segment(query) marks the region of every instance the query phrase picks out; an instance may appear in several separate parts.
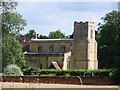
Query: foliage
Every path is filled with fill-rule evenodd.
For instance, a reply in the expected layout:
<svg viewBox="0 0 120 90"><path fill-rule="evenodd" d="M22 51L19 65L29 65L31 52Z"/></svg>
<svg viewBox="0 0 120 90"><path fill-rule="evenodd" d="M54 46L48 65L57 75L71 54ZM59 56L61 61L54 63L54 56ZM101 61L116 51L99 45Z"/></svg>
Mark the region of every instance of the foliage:
<svg viewBox="0 0 120 90"><path fill-rule="evenodd" d="M120 69L116 69L113 74L114 81L120 84Z"/></svg>
<svg viewBox="0 0 120 90"><path fill-rule="evenodd" d="M54 39L65 38L65 36L60 30L54 31L49 33L49 36L43 35L41 35L37 34L35 30L28 30L30 31L26 34L22 36L24 36L29 38L33 38L44 39Z"/></svg>
<svg viewBox="0 0 120 90"><path fill-rule="evenodd" d="M19 34L20 31L24 29L24 27L26 24L26 22L19 13L15 12L14 12L16 5L17 7L17 2L8 1L6 2L3 0L1 1L0 2L0 7L3 7L1 8L2 10L2 14L1 12L2 18L2 69L3 69L7 66L11 64L15 64L22 68L22 66L26 65L25 64L25 61L21 46L17 40L16 39L16 35Z"/></svg>
<svg viewBox="0 0 120 90"><path fill-rule="evenodd" d="M36 38L37 34L36 34L35 30L29 30L29 32L23 36L31 38Z"/></svg>
<svg viewBox="0 0 120 90"><path fill-rule="evenodd" d="M26 26L26 22L23 18L22 20L22 16L18 13L13 11L17 8L14 8L18 5L17 2L13 2L9 0L9 1L6 2L3 0L1 1L0 2L0 6L2 11L1 16L2 14L2 32L3 36L10 33L14 34L18 34L19 32L20 31L24 29L24 26Z"/></svg>
<svg viewBox="0 0 120 90"><path fill-rule="evenodd" d="M112 76L113 76L115 80L115 81L120 82L120 11L113 11L109 13L105 15L106 16L102 18L103 22L102 24L99 24L99 32L100 32L98 36L97 35L98 39L97 38L98 42L98 46L99 44L98 51L99 67L102 68L108 68L115 69L115 71L109 75Z"/></svg>
<svg viewBox="0 0 120 90"><path fill-rule="evenodd" d="M55 31L49 33L49 37L50 39L54 39L65 38L65 35L59 30Z"/></svg>
<svg viewBox="0 0 120 90"><path fill-rule="evenodd" d="M6 13L2 13L2 32L4 37L5 35L11 33L15 35L20 33L19 32L23 30L25 25L26 25L26 24L25 20L23 20L21 15L19 13L15 12L16 13L12 12L4 12Z"/></svg>
<svg viewBox="0 0 120 90"><path fill-rule="evenodd" d="M51 76L49 75L56 76L67 76L65 75L70 76L85 76L83 75L87 72L93 72L94 76L101 77L107 76L108 78L110 75L111 74L114 72L111 70L104 69L96 70L60 70L48 69L42 70L44 69L40 70L42 69L30 68L26 68L28 69L24 69L24 75L34 75L47 76Z"/></svg>
<svg viewBox="0 0 120 90"><path fill-rule="evenodd" d="M49 39L49 37L45 35L40 35L39 34L38 39Z"/></svg>
<svg viewBox="0 0 120 90"><path fill-rule="evenodd" d="M70 35L66 36L66 38L73 39L73 33Z"/></svg>
<svg viewBox="0 0 120 90"><path fill-rule="evenodd" d="M20 68L17 66L13 64L10 65L5 68L3 73L6 75L12 75L19 76L23 76L23 74Z"/></svg>
<svg viewBox="0 0 120 90"><path fill-rule="evenodd" d="M27 37L31 39L32 38L45 39L49 39L49 37L45 35L41 35L37 34L35 30L29 30L29 32L23 35L20 36L24 36Z"/></svg>
<svg viewBox="0 0 120 90"><path fill-rule="evenodd" d="M16 2L12 2L9 0L6 2L5 0L1 0L0 3L0 5L2 12L9 12L15 10L13 9L17 9L15 7L19 4Z"/></svg>
<svg viewBox="0 0 120 90"><path fill-rule="evenodd" d="M7 35L6 37L3 37L2 48L2 62L3 68L4 68L9 65L11 64L15 64L22 68L25 64L25 61L24 56L22 52L22 48L18 41L13 37Z"/></svg>
<svg viewBox="0 0 120 90"><path fill-rule="evenodd" d="M27 68L23 69L23 74L26 75L32 75L33 71L37 72L38 70L39 72L39 69L30 67L25 67Z"/></svg>
<svg viewBox="0 0 120 90"><path fill-rule="evenodd" d="M105 15L106 16L102 18L103 22L104 23L100 23L99 26L99 35L97 37L99 47L98 49L98 53L99 67L101 68L105 68L114 69L118 67L119 65L120 67L120 62L119 64L120 60L120 16L119 18L120 14L119 16L120 12L118 11L113 11L109 13Z"/></svg>

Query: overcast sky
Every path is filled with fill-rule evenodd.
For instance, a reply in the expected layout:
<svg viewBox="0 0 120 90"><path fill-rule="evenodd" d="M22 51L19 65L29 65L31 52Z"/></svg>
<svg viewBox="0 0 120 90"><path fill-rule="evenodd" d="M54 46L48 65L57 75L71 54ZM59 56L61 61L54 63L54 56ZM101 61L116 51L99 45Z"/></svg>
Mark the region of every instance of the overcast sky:
<svg viewBox="0 0 120 90"><path fill-rule="evenodd" d="M93 21L97 24L96 25L100 22L101 22L101 17L102 17L107 13L113 10L117 10L118 8L118 2L117 2L114 0L110 0L110 2L95 2L95 0L91 0L91 2L87 2L86 0L83 2L79 2L74 0L70 0L65 2L62 1L64 0L58 2L54 2L51 0L52 2L48 2L48 0L44 0L44 2L36 0L31 0L28 2L18 2L18 5L17 10L23 17L27 21L27 25L23 31L20 33L26 33L30 30L32 29L36 30L37 33L45 35L48 35L50 31L55 31L59 29L64 33L67 35L68 35L72 34L73 30L73 25L74 21L84 21L82 22L89 21Z"/></svg>

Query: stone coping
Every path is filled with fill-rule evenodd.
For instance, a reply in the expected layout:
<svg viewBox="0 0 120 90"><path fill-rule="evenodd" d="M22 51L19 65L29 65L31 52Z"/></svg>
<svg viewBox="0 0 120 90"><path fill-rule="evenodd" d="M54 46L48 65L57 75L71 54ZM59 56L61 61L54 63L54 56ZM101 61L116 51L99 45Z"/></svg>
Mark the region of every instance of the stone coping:
<svg viewBox="0 0 120 90"><path fill-rule="evenodd" d="M50 84L36 83L38 84L30 83L23 83L9 82L0 82L0 88L1 86L0 90L2 88L9 88L7 89L14 88L18 88L16 89L21 88L27 88L25 89L30 88L37 88L35 89L40 88L47 88L45 89L49 88L47 89L54 88L52 89L57 88L54 90L58 90L56 89L61 90L66 90L67 88L73 90L78 89L82 90L80 89L85 90L119 90L120 88L120 86L114 85L75 85L61 84Z"/></svg>

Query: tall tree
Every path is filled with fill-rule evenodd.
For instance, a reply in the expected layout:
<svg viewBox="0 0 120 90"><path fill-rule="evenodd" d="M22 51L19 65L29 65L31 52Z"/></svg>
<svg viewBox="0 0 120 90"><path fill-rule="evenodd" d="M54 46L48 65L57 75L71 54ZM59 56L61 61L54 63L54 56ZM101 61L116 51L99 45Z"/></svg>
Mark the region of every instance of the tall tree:
<svg viewBox="0 0 120 90"><path fill-rule="evenodd" d="M52 39L65 38L65 35L59 30L55 31L49 33L49 38Z"/></svg>
<svg viewBox="0 0 120 90"><path fill-rule="evenodd" d="M22 47L19 43L19 41L17 41L15 37L11 36L6 35L8 36L7 37L3 37L2 40L3 40L2 45L2 67L3 69L7 66L11 64L15 64L20 67L21 67L21 68L25 66L25 60L24 55L22 51Z"/></svg>
<svg viewBox="0 0 120 90"><path fill-rule="evenodd" d="M24 26L26 26L26 22L23 18L22 20L22 17L19 13L15 12L16 7L15 9L15 7L19 4L17 2L13 2L10 0L9 0L6 2L3 0L1 1L0 2L0 6L2 11L1 16L2 14L2 31L3 37L5 35L6 37L6 34L12 34L16 35L17 34L24 29Z"/></svg>
<svg viewBox="0 0 120 90"><path fill-rule="evenodd" d="M36 38L37 36L37 34L35 30L29 30L29 32L23 36L30 38Z"/></svg>
<svg viewBox="0 0 120 90"><path fill-rule="evenodd" d="M38 38L41 39L49 39L49 37L45 35L39 35Z"/></svg>
<svg viewBox="0 0 120 90"><path fill-rule="evenodd" d="M9 0L8 1L2 0L0 2L0 7L2 11L2 12L6 13L4 12L11 12L17 8L14 7L18 6L18 3L17 2L13 2Z"/></svg>
<svg viewBox="0 0 120 90"><path fill-rule="evenodd" d="M2 13L2 31L3 35L6 34L4 35L9 34L10 34L10 33L15 35L20 34L18 33L24 29L24 26L26 26L26 23L24 19L22 19L22 17L19 13L15 12L17 13L11 12L4 12L6 13Z"/></svg>
<svg viewBox="0 0 120 90"><path fill-rule="evenodd" d="M20 45L18 41L16 39L16 34L20 34L18 33L25 28L23 27L26 26L26 22L23 18L22 20L22 16L18 13L14 11L16 6L17 6L17 2L11 2L11 0L6 2L3 0L1 1L0 2L0 7L2 10L2 14L1 12L2 18L2 64L3 68L1 69L4 69L7 65L11 64L15 64L22 68L22 66L26 65L25 64L25 61L21 46Z"/></svg>
<svg viewBox="0 0 120 90"><path fill-rule="evenodd" d="M45 39L49 39L49 37L45 35L41 35L37 34L35 30L29 30L29 32L23 35L20 36L24 36L27 37L31 39L32 38Z"/></svg>
<svg viewBox="0 0 120 90"><path fill-rule="evenodd" d="M104 23L99 24L99 33L100 31L98 40L99 48L98 56L99 58L99 67L102 68L117 68L120 64L120 11L113 11L109 13L105 15L106 16L102 18L103 22Z"/></svg>

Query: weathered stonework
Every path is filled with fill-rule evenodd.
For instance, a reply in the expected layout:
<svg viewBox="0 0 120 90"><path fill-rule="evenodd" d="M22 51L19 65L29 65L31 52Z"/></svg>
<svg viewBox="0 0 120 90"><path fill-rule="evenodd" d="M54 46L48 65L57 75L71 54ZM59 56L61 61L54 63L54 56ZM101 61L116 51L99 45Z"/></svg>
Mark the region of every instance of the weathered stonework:
<svg viewBox="0 0 120 90"><path fill-rule="evenodd" d="M74 38L72 39L31 39L30 42L30 52L25 53L28 62L30 66L37 67L44 69L49 68L50 64L54 61L58 63L61 68L65 70L73 68L80 69L89 69L93 70L94 69L98 69L97 52L97 43L95 39L95 31L94 22L84 22L86 23L80 22L76 22L75 20L74 25Z"/></svg>
<svg viewBox="0 0 120 90"><path fill-rule="evenodd" d="M80 22L74 22L74 43L73 48L74 46L74 52L73 50L74 54L73 56L74 58L74 62L75 64L74 63L75 66L73 67L77 68L92 69L92 70L94 69L98 69L97 53L97 43L95 39L95 31L94 22L84 22L86 23Z"/></svg>

